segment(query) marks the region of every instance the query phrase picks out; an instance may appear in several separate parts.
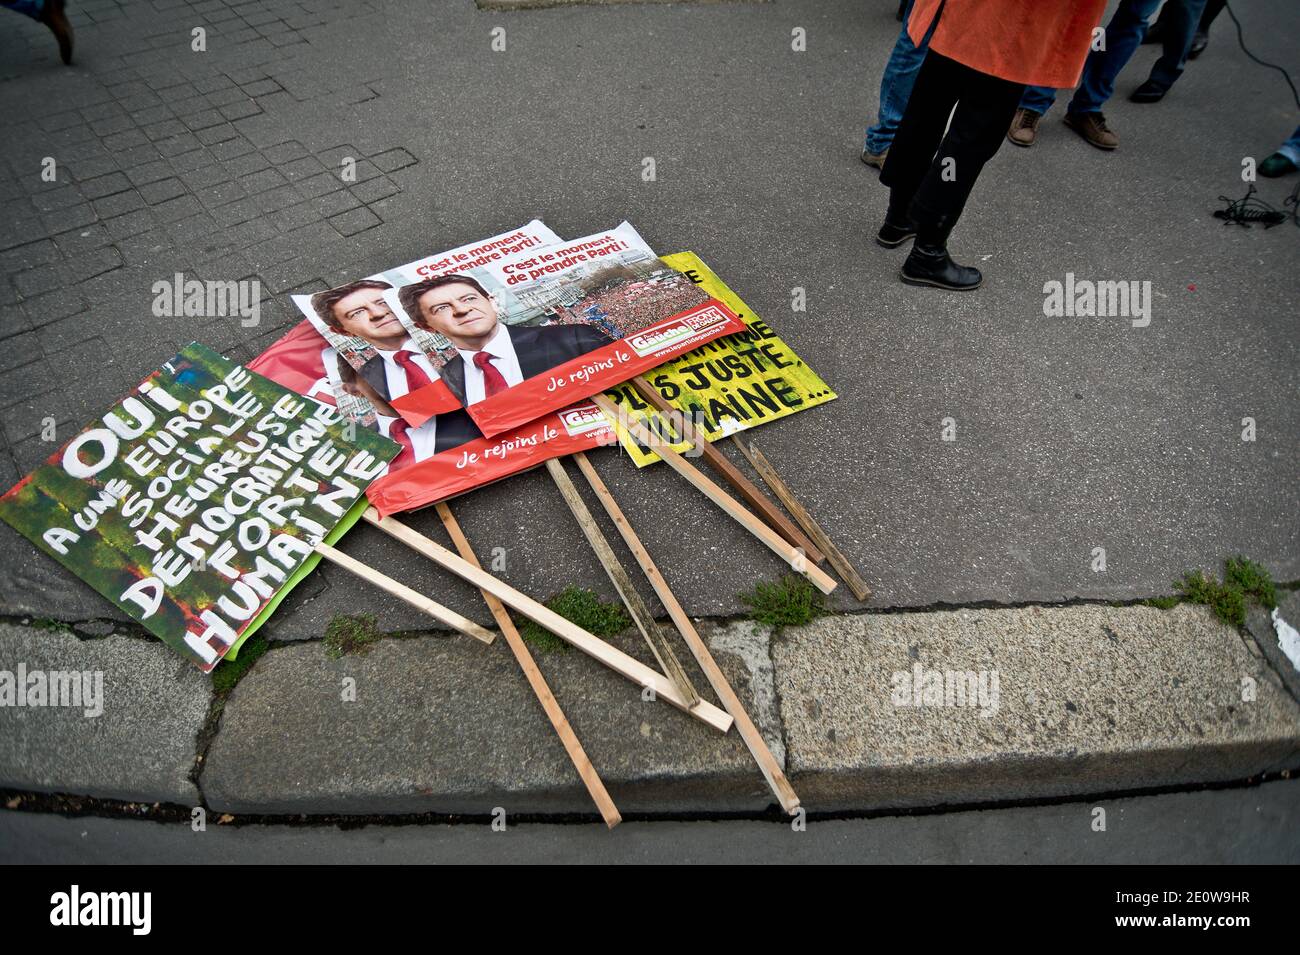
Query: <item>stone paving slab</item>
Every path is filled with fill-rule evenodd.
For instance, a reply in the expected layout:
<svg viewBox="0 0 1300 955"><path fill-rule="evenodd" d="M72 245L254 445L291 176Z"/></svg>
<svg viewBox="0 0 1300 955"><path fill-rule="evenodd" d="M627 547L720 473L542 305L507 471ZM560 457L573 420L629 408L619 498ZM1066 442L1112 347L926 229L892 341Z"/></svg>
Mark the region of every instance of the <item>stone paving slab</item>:
<svg viewBox="0 0 1300 955"><path fill-rule="evenodd" d="M223 711L219 733L209 752L200 784L212 809L237 813L403 813L448 812L487 815L500 805L509 813L592 812L591 802L502 639L489 648L461 636L385 639L367 655L328 660L320 643L298 644L271 651L238 686ZM661 702L644 702L637 687L576 651L536 655L546 678L616 803L623 812L762 810L772 800L737 733L720 734ZM766 637L743 626L711 634L719 663L779 755L782 751L766 659ZM628 633L615 641L633 655L649 659ZM343 702L340 695L345 677L356 680L356 701ZM707 693L707 683L696 673L697 686Z"/></svg>
<svg viewBox="0 0 1300 955"><path fill-rule="evenodd" d="M1261 773L1300 769L1300 708L1253 639L1217 622L1203 609L1087 606L833 616L775 637L748 622L701 624L702 632L810 811L865 811L1095 794L1246 779ZM488 648L455 634L383 638L366 654L329 659L320 640L276 643L239 683L224 708L198 784L208 805L218 812L283 814L394 814L441 812L486 815L499 806L515 814L589 813L587 798L502 640ZM188 777L210 694L204 678L159 646L137 638L79 639L68 633L8 625L0 629L0 668L104 669L109 705L97 720L60 710L0 708L0 786L186 804L198 798ZM719 735L660 702L646 702L631 684L575 651L537 653L538 663L623 812L762 811L772 800L736 734ZM969 698L944 699L943 671L973 671L976 687ZM634 656L649 659L634 633L612 640ZM900 688L895 681L914 678L920 666L922 693ZM930 672L940 673L939 696L924 695ZM345 679L355 680L355 700L344 701ZM698 687L706 683L690 663Z"/></svg>
<svg viewBox="0 0 1300 955"><path fill-rule="evenodd" d="M1243 778L1300 764L1300 707L1253 645L1202 608L1182 606L1170 611L1139 607L1079 606L829 617L789 633L774 643L773 658L791 769L806 804L820 808L878 809L1111 792ZM945 693L945 672L985 672L988 693L973 706ZM919 666L922 688L939 673L939 691L931 698L912 691ZM1249 681L1257 699L1243 702L1243 681Z"/></svg>
<svg viewBox="0 0 1300 955"><path fill-rule="evenodd" d="M1248 612L1247 627L1265 657L1296 699L1300 701L1300 671L1281 649L1271 614L1252 603ZM1282 619L1295 628L1300 628L1300 591L1278 590L1278 610Z"/></svg>
<svg viewBox="0 0 1300 955"><path fill-rule="evenodd" d="M88 717L86 708L0 705L0 787L84 795L120 800L198 805L198 792L190 778L194 765L198 734L207 717L211 695L209 679L162 644L134 637L111 636L100 639L80 639L71 633L0 623L0 670L16 676L21 665L30 677L36 670L102 673L102 714Z"/></svg>

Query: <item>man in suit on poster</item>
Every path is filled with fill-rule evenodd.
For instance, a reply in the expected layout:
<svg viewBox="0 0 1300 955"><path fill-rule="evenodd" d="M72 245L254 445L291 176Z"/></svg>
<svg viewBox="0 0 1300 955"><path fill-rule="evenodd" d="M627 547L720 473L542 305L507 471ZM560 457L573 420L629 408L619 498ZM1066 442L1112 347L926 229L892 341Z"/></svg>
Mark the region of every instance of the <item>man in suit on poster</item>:
<svg viewBox="0 0 1300 955"><path fill-rule="evenodd" d="M432 417L417 428L412 428L378 392L374 385L340 357L337 361L339 385L346 393L367 400L376 412L376 431L403 446L403 450L390 464L390 471L396 471L409 464L419 462L482 436L479 430L464 410L457 410Z"/></svg>
<svg viewBox="0 0 1300 955"><path fill-rule="evenodd" d="M383 293L393 287L383 280L365 279L312 295L312 306L321 321L336 333L363 339L378 352L361 367L360 373L386 403L417 390L439 377L424 352L410 337L385 300Z"/></svg>
<svg viewBox="0 0 1300 955"><path fill-rule="evenodd" d="M589 324L575 324L536 326L506 325L500 322L495 301L474 278L455 274L439 276L400 288L398 298L415 325L443 335L456 347L459 356L448 361L439 371L444 382L465 407L471 405L611 342L609 337Z"/></svg>

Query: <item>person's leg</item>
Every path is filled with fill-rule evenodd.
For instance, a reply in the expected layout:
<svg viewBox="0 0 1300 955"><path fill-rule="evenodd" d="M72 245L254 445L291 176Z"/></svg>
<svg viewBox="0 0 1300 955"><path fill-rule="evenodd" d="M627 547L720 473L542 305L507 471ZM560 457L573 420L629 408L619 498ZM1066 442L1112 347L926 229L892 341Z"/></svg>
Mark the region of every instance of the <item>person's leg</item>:
<svg viewBox="0 0 1300 955"><path fill-rule="evenodd" d="M929 169L961 89L956 79L970 70L932 50L927 53L881 174L881 182L891 189L888 211L878 241L887 246L898 245L909 236L907 213L917 189Z"/></svg>
<svg viewBox="0 0 1300 955"><path fill-rule="evenodd" d="M965 290L977 287L983 279L978 270L955 264L947 253L947 238L959 219L981 171L1001 145L1006 128L1024 93L1023 86L964 67L965 75L956 77L961 94L947 131L913 199L909 212L916 229L916 241L901 274L905 282Z"/></svg>
<svg viewBox="0 0 1300 955"><path fill-rule="evenodd" d="M1072 114L1100 112L1101 108L1113 93L1116 78L1141 43L1147 28L1147 21L1161 0L1123 0L1105 28L1104 48L1091 50L1085 62L1079 86L1066 111Z"/></svg>
<svg viewBox="0 0 1300 955"><path fill-rule="evenodd" d="M61 58L65 65L71 63L73 44L73 32L64 10L66 0L0 0L0 6L28 16L44 24L51 30L58 44Z"/></svg>
<svg viewBox="0 0 1300 955"><path fill-rule="evenodd" d="M1293 165L1300 166L1300 127L1297 128L1289 139L1280 146L1277 152L1285 156L1290 159Z"/></svg>
<svg viewBox="0 0 1300 955"><path fill-rule="evenodd" d="M1226 6L1226 0L1208 0L1205 6L1196 29L1191 52L1189 56L1194 59L1204 49L1208 42L1208 35L1211 25Z"/></svg>
<svg viewBox="0 0 1300 955"><path fill-rule="evenodd" d="M925 55L933 24L918 48L908 35L906 17L881 79L877 122L866 130L863 160L879 166L882 162L872 163L867 157L881 157L892 144ZM906 1L910 13L911 0Z"/></svg>
<svg viewBox="0 0 1300 955"><path fill-rule="evenodd" d="M1296 171L1300 166L1300 127L1297 128L1291 137L1261 163L1259 167L1259 174L1269 178L1278 177Z"/></svg>
<svg viewBox="0 0 1300 955"><path fill-rule="evenodd" d="M44 4L44 0L0 0L0 6L7 8L37 20L41 19Z"/></svg>
<svg viewBox="0 0 1300 955"><path fill-rule="evenodd" d="M1180 0L1175 7L1171 0L1161 15L1162 21L1167 19L1162 41L1162 53L1153 66L1148 79L1135 90L1130 99L1141 104L1159 101L1182 73L1192 45L1194 35L1205 7L1206 0Z"/></svg>
<svg viewBox="0 0 1300 955"><path fill-rule="evenodd" d="M969 76L963 78L960 97L947 132L914 195L910 210L919 237L928 233L933 237L946 236L956 223L983 168L997 151L1003 140L1002 132L1018 105L1023 86L966 68Z"/></svg>
<svg viewBox="0 0 1300 955"><path fill-rule="evenodd" d="M1019 108L1026 109L1041 115L1046 113L1054 103L1057 91L1051 87L1026 86L1019 102Z"/></svg>
<svg viewBox="0 0 1300 955"><path fill-rule="evenodd" d="M1029 86L1025 88L1006 135L1009 141L1018 146L1027 147L1034 145L1041 120L1054 101L1056 93L1054 88Z"/></svg>

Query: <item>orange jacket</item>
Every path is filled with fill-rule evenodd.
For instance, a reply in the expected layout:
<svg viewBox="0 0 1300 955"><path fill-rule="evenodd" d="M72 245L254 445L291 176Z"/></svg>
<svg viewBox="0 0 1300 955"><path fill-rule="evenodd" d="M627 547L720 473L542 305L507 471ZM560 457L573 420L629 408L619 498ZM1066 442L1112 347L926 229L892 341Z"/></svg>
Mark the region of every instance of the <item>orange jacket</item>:
<svg viewBox="0 0 1300 955"><path fill-rule="evenodd" d="M1062 89L1076 86L1090 46L1093 29L1098 25L1107 3L1103 0L915 0L908 22L908 32L914 43L920 43L942 6L942 12L929 46L940 54L979 71L1017 83Z"/></svg>

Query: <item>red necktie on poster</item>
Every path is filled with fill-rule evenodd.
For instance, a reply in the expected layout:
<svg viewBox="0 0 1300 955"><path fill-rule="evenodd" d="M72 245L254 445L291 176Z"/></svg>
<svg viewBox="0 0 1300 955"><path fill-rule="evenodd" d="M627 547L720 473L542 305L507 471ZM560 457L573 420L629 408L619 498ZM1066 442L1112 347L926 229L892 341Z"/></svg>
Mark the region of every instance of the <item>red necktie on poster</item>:
<svg viewBox="0 0 1300 955"><path fill-rule="evenodd" d="M501 372L490 364L497 357L480 350L474 357L474 363L483 374L485 387L485 397L489 398L506 390L508 386Z"/></svg>
<svg viewBox="0 0 1300 955"><path fill-rule="evenodd" d="M414 458L413 442L408 433L409 423L401 418L397 418L389 425L389 437L401 445L403 449L395 459L389 465L391 471L397 468L413 462Z"/></svg>
<svg viewBox="0 0 1300 955"><path fill-rule="evenodd" d="M432 382L427 375L414 360L413 353L407 350L400 350L395 353L395 360L404 371L407 382L408 393L413 392Z"/></svg>

